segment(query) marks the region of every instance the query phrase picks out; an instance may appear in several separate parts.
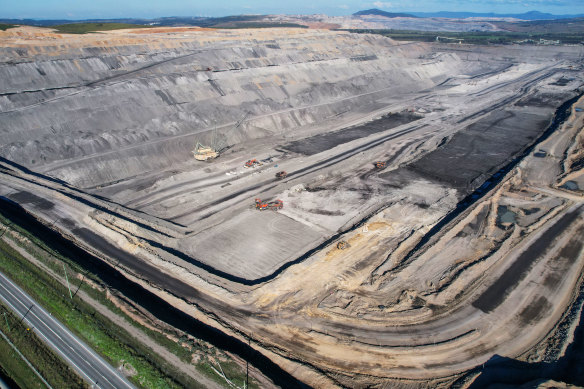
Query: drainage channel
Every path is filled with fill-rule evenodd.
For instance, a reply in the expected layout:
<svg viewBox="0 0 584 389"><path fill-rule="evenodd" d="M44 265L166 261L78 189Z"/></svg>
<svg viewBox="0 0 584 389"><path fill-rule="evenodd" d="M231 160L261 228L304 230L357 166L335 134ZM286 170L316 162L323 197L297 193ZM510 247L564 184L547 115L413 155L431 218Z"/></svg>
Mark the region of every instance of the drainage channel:
<svg viewBox="0 0 584 389"><path fill-rule="evenodd" d="M542 142L546 140L552 133L556 131L563 122L570 116L572 107L584 94L580 93L579 95L563 103L556 111L551 123L543 133L529 146L519 155L514 158L510 162L484 181L482 185L464 198L456 205L456 208L449 213L425 234L420 241L402 260L402 264L407 263L412 257L423 249L425 245L447 225L468 209L487 194L499 184L507 174L515 167Z"/></svg>
<svg viewBox="0 0 584 389"><path fill-rule="evenodd" d="M127 278L118 270L113 268L101 259L87 252L55 231L44 225L30 214L22 207L0 196L0 213L11 222L33 234L51 249L68 258L76 263L87 271L94 274L109 287L118 291L145 309L158 319L197 338L205 341L220 349L237 355L248 362L259 370L277 385L286 388L308 388L309 386L298 380L268 358L242 341L202 322L192 317L171 305L160 297ZM192 294L180 297L190 300L196 299L197 291L192 287Z"/></svg>

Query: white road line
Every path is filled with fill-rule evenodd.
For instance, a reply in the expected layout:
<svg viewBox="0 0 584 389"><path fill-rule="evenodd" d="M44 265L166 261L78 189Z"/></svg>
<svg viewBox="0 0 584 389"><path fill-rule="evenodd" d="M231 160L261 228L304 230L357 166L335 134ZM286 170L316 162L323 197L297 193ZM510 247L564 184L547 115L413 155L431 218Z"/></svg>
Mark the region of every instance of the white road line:
<svg viewBox="0 0 584 389"><path fill-rule="evenodd" d="M106 362L92 350L87 348L79 339L68 330L64 328L58 321L52 318L45 309L32 300L26 293L22 292L22 296L28 301L23 302L20 298L16 296L9 290L5 286L0 283L1 287L17 301L21 304L28 310L28 302L38 308L45 316L46 320L59 327L64 333L68 335L68 339L73 341L82 348L111 373L118 378L129 389L134 387L122 377L118 375L118 371ZM40 317L31 309L30 313L52 333L66 346L68 346L77 357L83 361L95 372L97 376L102 378L113 387L117 387L105 376L95 368L91 362L86 360L79 352L72 347L58 334ZM89 382L94 383L92 379L58 347L43 334L37 326L37 332L63 356L85 376L89 378ZM20 290L13 282L0 273L0 278L17 290ZM1 298L17 312L22 313L18 310L2 295L0 295ZM34 324L28 318L24 318L30 324Z"/></svg>
<svg viewBox="0 0 584 389"><path fill-rule="evenodd" d="M76 370L85 376L90 383L94 381L81 369L72 361L71 361L67 355L59 351L60 349L55 346L46 336L40 332L38 334L44 338L47 343L51 344L53 349L54 349L62 356L69 361L72 365L76 367ZM10 306L15 313L22 315L23 313L13 305L0 293L0 299L2 299L6 304ZM25 307L27 306L18 299L16 300L21 303ZM31 324L28 319L24 318L24 320L28 321L29 326ZM1 283L0 286L4 286Z"/></svg>
<svg viewBox="0 0 584 389"><path fill-rule="evenodd" d="M119 375L116 369L102 359L94 350L87 348L85 344L83 343L73 334L67 329L64 328L58 321L53 319L54 320L50 320L59 327L64 333L68 333L73 340L82 348L88 353L90 354L104 367L115 375ZM42 311L47 317L50 316L46 310L41 306L40 306L27 295L28 294L22 293L28 300ZM19 288L13 282L0 273L0 276L13 286L17 291ZM134 388L131 385L120 377L121 381L129 388ZM50 329L53 333L55 332L51 329ZM59 338L61 337L55 333ZM34 315L38 318L38 316Z"/></svg>

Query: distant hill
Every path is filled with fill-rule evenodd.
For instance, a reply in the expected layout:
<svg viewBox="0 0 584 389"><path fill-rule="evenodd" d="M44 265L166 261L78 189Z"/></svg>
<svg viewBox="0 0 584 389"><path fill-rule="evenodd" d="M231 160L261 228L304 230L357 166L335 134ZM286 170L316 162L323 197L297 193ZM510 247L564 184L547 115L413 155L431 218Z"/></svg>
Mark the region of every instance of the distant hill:
<svg viewBox="0 0 584 389"><path fill-rule="evenodd" d="M565 19L579 17L583 17L584 15L555 15L548 13L543 13L536 11L531 11L520 14L508 14L486 13L460 12L452 12L443 11L432 13L418 12L413 12L412 14L419 17L426 18L430 17L453 18L461 19L464 18L480 17L491 18L514 18L524 20L548 20Z"/></svg>
<svg viewBox="0 0 584 389"><path fill-rule="evenodd" d="M76 20L48 20L26 19L0 19L0 23L4 23L45 27L49 27L77 23L123 23L140 25L169 26L192 26L209 27L231 25L235 23L248 22L259 22L265 17L261 15L233 15L235 16L217 17L166 17L151 19L126 18L114 19L98 19Z"/></svg>
<svg viewBox="0 0 584 389"><path fill-rule="evenodd" d="M400 13L393 13L384 11L377 9L369 9L367 10L362 10L352 14L355 16L370 15L374 15L387 17L389 18L406 17L414 18L418 17L412 14Z"/></svg>
<svg viewBox="0 0 584 389"><path fill-rule="evenodd" d="M503 30L511 32L538 34L560 34L569 35L573 38L578 36L582 37L584 34L584 17L579 18L544 20L533 20L523 21L519 23L515 22L498 21L492 22L498 27Z"/></svg>

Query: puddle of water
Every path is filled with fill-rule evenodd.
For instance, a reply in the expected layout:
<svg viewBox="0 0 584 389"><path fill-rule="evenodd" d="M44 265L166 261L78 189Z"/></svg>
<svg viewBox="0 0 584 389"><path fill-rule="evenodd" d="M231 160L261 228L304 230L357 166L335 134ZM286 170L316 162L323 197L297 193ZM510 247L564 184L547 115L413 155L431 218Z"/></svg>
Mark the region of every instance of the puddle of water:
<svg viewBox="0 0 584 389"><path fill-rule="evenodd" d="M580 189L578 185L575 181L568 181L563 185L560 187L562 188L575 191L576 191Z"/></svg>
<svg viewBox="0 0 584 389"><path fill-rule="evenodd" d="M508 209L506 206L500 206L498 212L498 214L499 222L503 224L508 223L512 224L516 223L516 214Z"/></svg>

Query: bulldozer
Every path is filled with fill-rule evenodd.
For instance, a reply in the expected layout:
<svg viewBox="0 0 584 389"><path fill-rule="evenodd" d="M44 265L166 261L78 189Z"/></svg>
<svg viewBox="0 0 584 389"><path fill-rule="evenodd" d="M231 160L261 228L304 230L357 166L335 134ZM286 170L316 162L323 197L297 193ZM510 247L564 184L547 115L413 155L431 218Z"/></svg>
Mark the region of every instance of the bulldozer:
<svg viewBox="0 0 584 389"><path fill-rule="evenodd" d="M386 162L382 161L376 161L375 160L374 165L377 169L384 169L386 166Z"/></svg>
<svg viewBox="0 0 584 389"><path fill-rule="evenodd" d="M280 171L275 174L276 179L280 179L279 180L283 179L287 177L287 172L285 171Z"/></svg>
<svg viewBox="0 0 584 389"><path fill-rule="evenodd" d="M262 199L256 198L255 201L255 208L261 211L263 210L270 209L276 211L282 209L283 207L283 201L278 199L274 201L265 203L260 200Z"/></svg>

